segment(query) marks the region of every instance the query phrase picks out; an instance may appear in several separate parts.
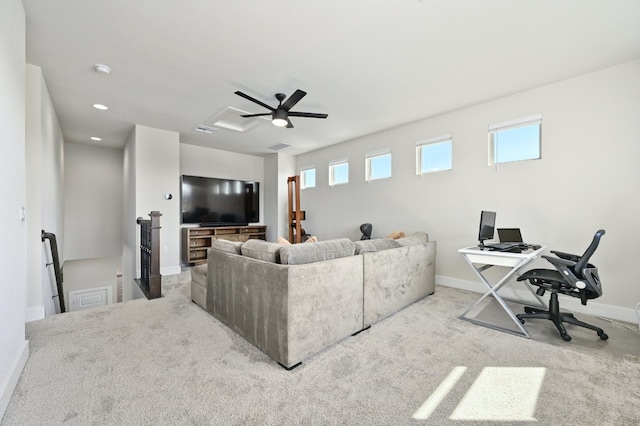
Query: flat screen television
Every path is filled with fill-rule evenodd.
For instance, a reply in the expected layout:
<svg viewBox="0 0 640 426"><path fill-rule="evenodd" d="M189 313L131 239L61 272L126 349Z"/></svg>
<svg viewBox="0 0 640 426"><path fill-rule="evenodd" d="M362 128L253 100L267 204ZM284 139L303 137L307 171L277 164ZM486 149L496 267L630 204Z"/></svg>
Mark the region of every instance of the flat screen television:
<svg viewBox="0 0 640 426"><path fill-rule="evenodd" d="M183 224L194 224L214 226L242 226L251 223L259 222L259 182L255 182L183 175L181 179L181 212Z"/></svg>
<svg viewBox="0 0 640 426"><path fill-rule="evenodd" d="M495 227L496 213L491 211L481 211L479 230L478 238L480 247L484 247L484 241L493 239Z"/></svg>

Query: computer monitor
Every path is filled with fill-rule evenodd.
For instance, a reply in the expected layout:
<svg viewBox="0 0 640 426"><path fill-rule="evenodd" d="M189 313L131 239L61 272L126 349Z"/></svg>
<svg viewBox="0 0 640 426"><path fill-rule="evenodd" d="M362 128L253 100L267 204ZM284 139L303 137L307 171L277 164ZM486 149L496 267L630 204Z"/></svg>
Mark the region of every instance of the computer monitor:
<svg viewBox="0 0 640 426"><path fill-rule="evenodd" d="M494 235L495 226L496 214L495 212L487 211L482 210L481 213L480 221L478 238L480 247L484 247L484 241L487 240L493 239Z"/></svg>

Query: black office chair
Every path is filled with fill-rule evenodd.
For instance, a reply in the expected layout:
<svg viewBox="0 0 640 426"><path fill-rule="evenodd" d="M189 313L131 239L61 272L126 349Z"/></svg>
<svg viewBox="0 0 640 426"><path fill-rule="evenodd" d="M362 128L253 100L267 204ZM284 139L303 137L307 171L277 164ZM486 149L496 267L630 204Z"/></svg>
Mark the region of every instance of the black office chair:
<svg viewBox="0 0 640 426"><path fill-rule="evenodd" d="M365 223L360 226L360 230L362 233L361 240L369 240L371 237L372 229L372 225L369 223Z"/></svg>
<svg viewBox="0 0 640 426"><path fill-rule="evenodd" d="M587 305L587 300L597 298L602 295L602 288L597 268L588 262L598 246L601 237L605 234L605 230L598 230L585 253L581 256L555 251L550 251L558 257L542 256L554 266L557 270L539 269L532 269L521 275L517 280L521 281L528 280L530 284L540 287L535 293L541 296L547 291L551 291L549 311L525 306L525 314L518 314L517 318L524 324L526 319L533 318L539 318L551 320L560 332L560 336L566 341L572 340L562 323L569 323L596 331L601 340L607 340L608 336L601 328L578 320L570 313L561 313L559 310L558 293L580 298L582 305Z"/></svg>

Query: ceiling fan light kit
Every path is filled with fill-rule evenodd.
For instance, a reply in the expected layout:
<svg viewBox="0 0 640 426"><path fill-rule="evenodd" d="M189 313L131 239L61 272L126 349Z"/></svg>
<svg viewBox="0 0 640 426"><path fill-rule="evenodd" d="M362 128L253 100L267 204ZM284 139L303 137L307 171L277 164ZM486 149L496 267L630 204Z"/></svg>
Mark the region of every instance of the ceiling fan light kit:
<svg viewBox="0 0 640 426"><path fill-rule="evenodd" d="M254 98L239 91L234 93L261 106L271 111L270 113L248 114L243 115L240 117L248 118L252 117L267 116L271 115L272 119L272 123L276 126L281 127L294 128L289 118L290 117L301 117L326 119L329 115L321 113L314 113L291 111L289 110L298 103L307 93L298 89L285 101L286 95L278 92L275 96L279 103L277 107L274 108Z"/></svg>

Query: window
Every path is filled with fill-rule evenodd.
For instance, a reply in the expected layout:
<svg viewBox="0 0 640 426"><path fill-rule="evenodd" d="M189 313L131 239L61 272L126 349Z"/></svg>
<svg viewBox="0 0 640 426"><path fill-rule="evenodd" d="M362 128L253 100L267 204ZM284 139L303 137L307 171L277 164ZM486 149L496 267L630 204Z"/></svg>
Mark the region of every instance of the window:
<svg viewBox="0 0 640 426"><path fill-rule="evenodd" d="M507 122L496 124L489 126L489 165L526 160L541 159L541 135L542 115L537 115Z"/></svg>
<svg viewBox="0 0 640 426"><path fill-rule="evenodd" d="M316 186L316 170L314 166L302 168L300 172L301 182L300 184L302 189L308 188L312 188Z"/></svg>
<svg viewBox="0 0 640 426"><path fill-rule="evenodd" d="M368 153L366 156L366 180L369 181L391 177L391 161L392 159L390 149L373 153Z"/></svg>
<svg viewBox="0 0 640 426"><path fill-rule="evenodd" d="M452 136L449 134L416 143L416 174L420 175L422 174L452 169Z"/></svg>
<svg viewBox="0 0 640 426"><path fill-rule="evenodd" d="M332 186L336 185L345 184L349 182L349 165L348 160L337 160L329 164L329 185Z"/></svg>

